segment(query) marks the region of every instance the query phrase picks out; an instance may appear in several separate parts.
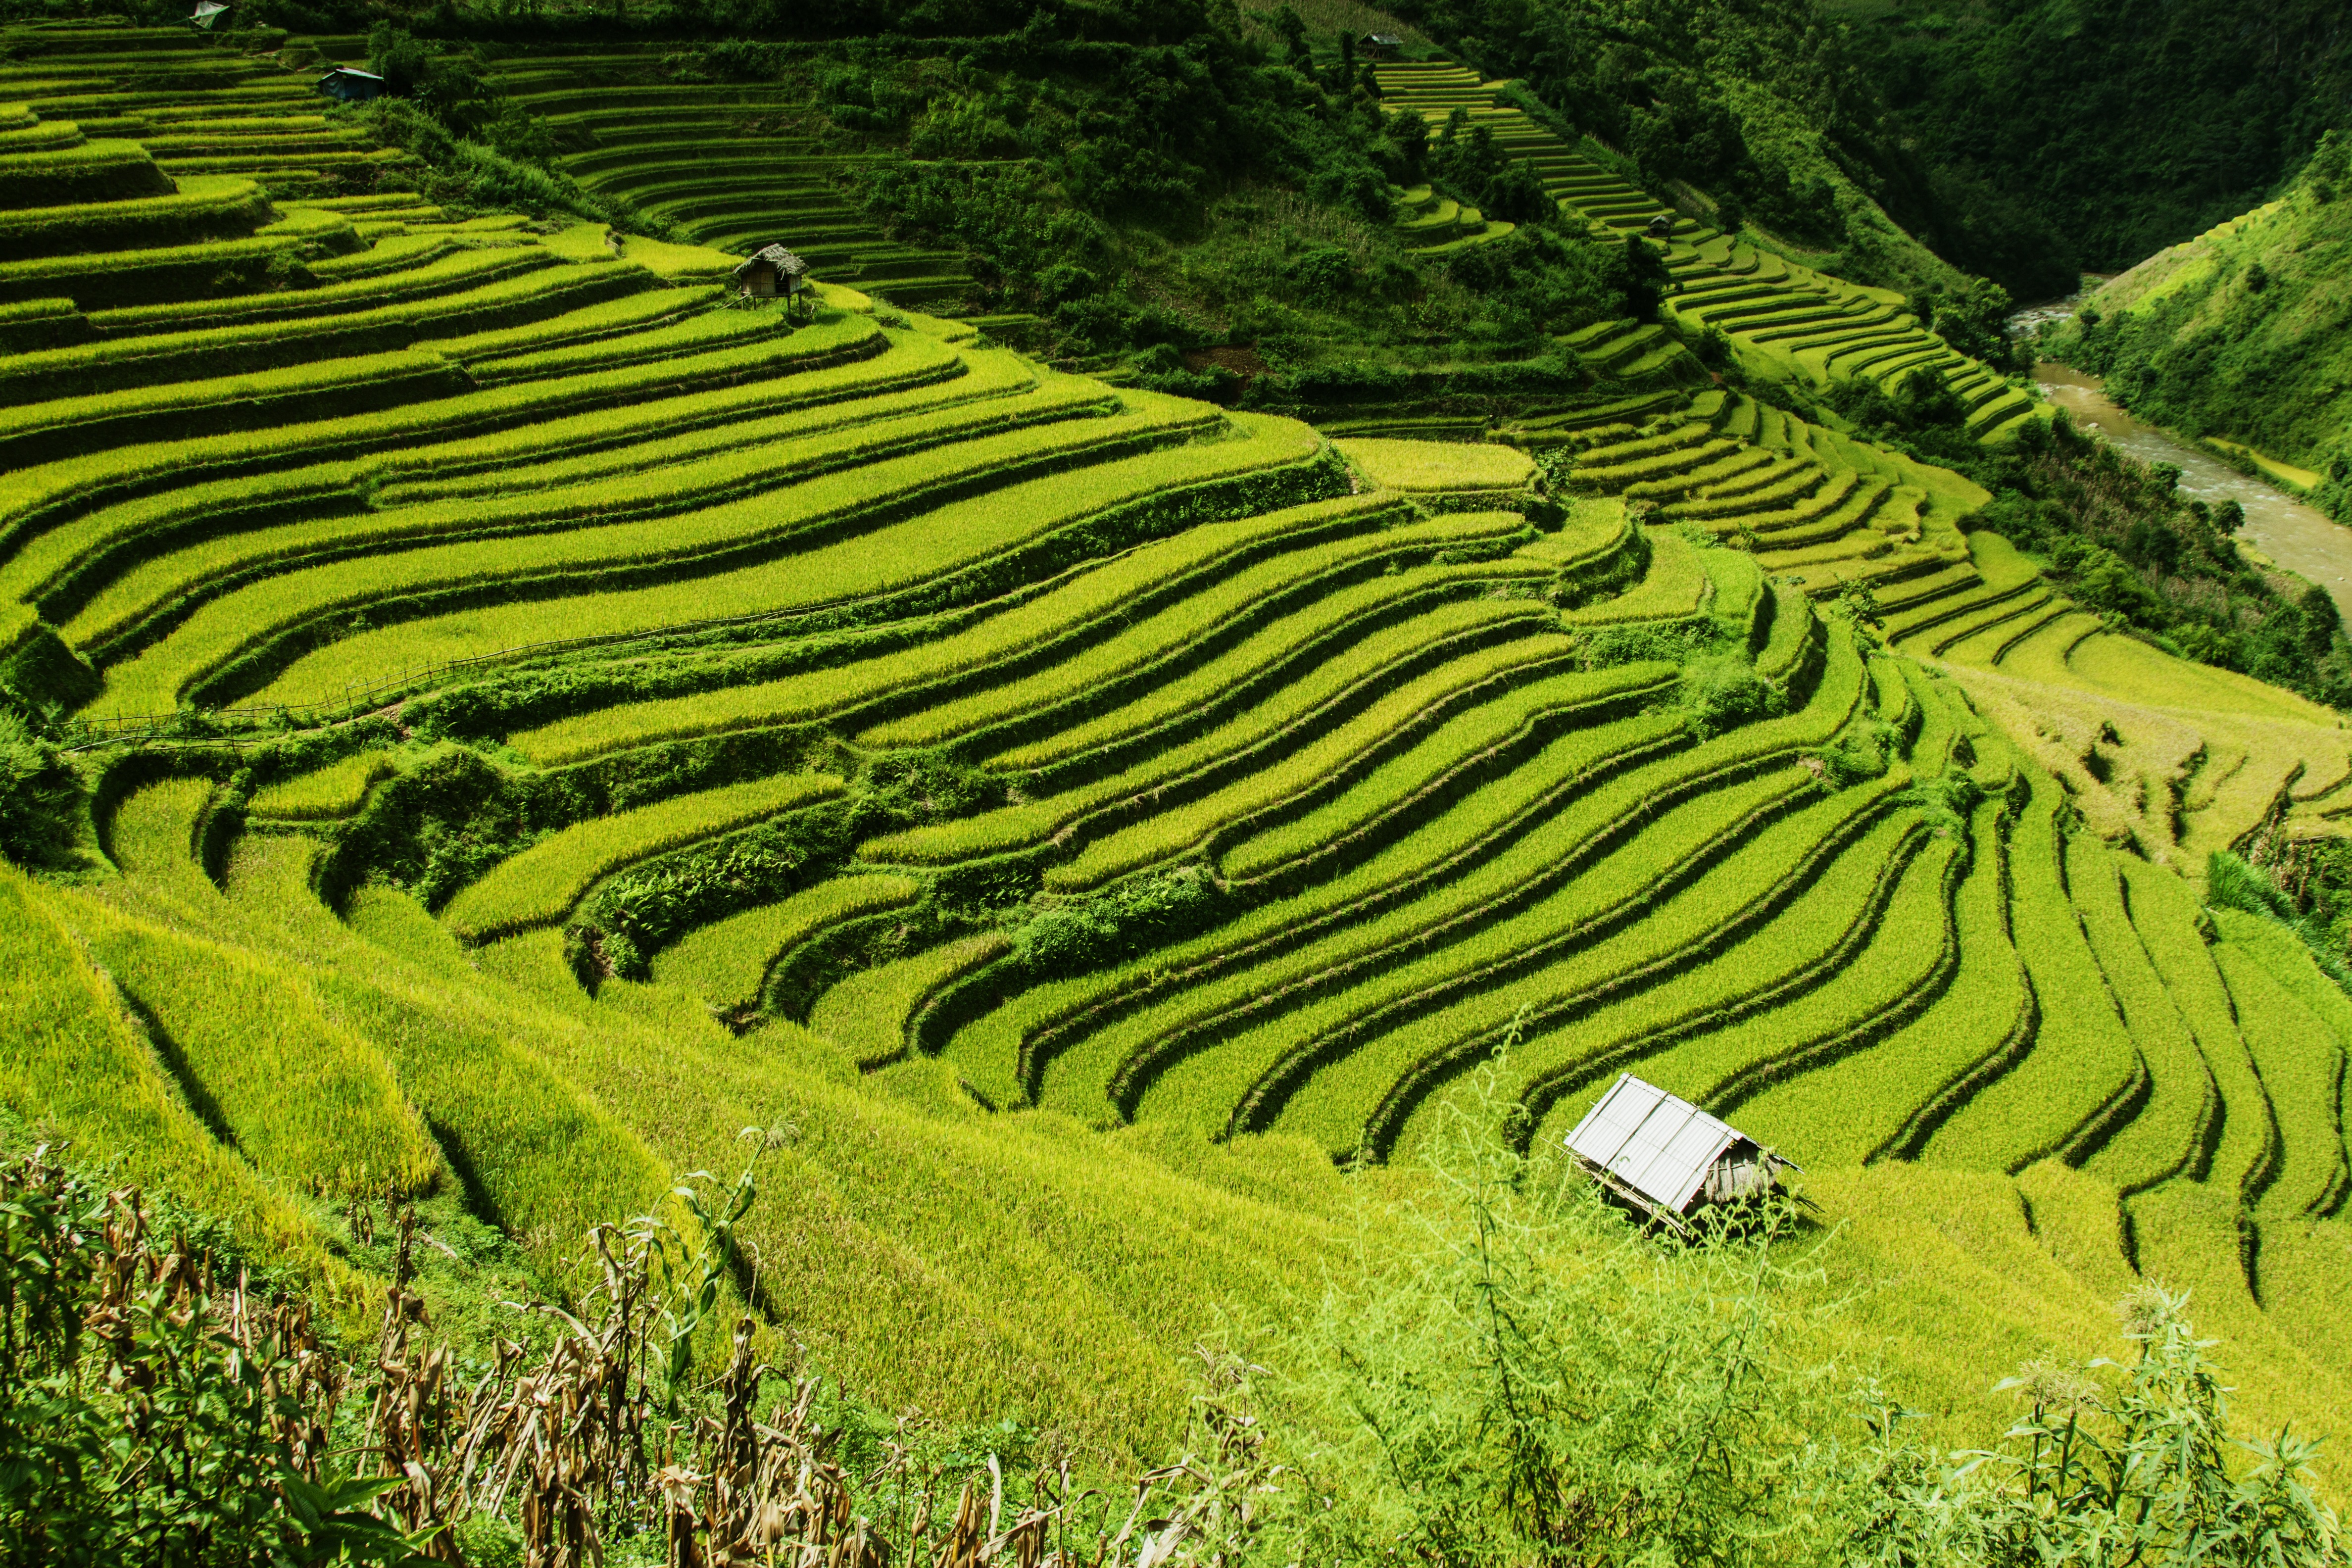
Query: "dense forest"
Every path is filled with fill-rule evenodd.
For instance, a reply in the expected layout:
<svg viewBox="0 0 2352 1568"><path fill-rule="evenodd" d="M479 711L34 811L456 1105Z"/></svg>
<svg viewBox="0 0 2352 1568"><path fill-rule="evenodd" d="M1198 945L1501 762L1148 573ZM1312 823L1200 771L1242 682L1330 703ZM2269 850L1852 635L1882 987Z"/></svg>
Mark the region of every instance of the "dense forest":
<svg viewBox="0 0 2352 1568"><path fill-rule="evenodd" d="M2070 293L2078 271L2113 272L2262 202L2310 155L2323 130L2352 123L2352 24L2331 0L2284 0L2251 6L2235 0L2179 0L2156 8L2125 0L1984 0L1917 8L1883 0L1822 0L1822 13L1847 22L1845 56L1892 114L1881 129L1911 151L1926 172L1925 200L1896 208L1906 223L1957 265L2000 279L2022 300Z"/></svg>

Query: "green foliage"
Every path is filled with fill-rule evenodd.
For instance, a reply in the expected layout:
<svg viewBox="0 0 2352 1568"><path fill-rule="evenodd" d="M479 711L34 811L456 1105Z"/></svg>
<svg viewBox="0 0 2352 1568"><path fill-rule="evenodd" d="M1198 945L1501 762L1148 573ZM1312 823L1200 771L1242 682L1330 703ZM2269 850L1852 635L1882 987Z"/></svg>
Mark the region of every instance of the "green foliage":
<svg viewBox="0 0 2352 1568"><path fill-rule="evenodd" d="M2329 132L2277 205L2246 213L2192 241L2180 252L2152 261L2143 281L2127 278L2097 297L2105 310L2089 310L2043 338L2042 352L2099 373L2109 394L2144 420L2248 445L2322 476L2312 500L2342 521L2352 521L2352 446L2346 441L2347 367L2352 367L2352 340L2331 312L2352 266L2352 203L2321 196L2343 184L2352 159L2352 127Z"/></svg>
<svg viewBox="0 0 2352 1568"><path fill-rule="evenodd" d="M1927 175L1924 202L1896 211L1956 263L1998 279L2021 300L2073 293L2081 271L2116 272L2260 202L2306 157L2322 131L2340 120L2352 58L2327 0L2289 0L2265 8L2253 26L2230 0L2190 0L2154 16L2126 0L2044 0L2003 7L1967 24L1941 13L1845 2L1824 8L1853 17L1843 49L1849 68L1875 79L1895 115L1887 130L1911 142Z"/></svg>
<svg viewBox="0 0 2352 1568"><path fill-rule="evenodd" d="M0 1552L11 1561L89 1567L129 1562L217 1565L311 1561L422 1566L425 1542L377 1516L370 1504L398 1481L319 1468L325 1433L305 1434L304 1405L320 1368L304 1310L245 1299L243 1288L216 1279L211 1260L180 1255L176 1270L145 1245L146 1219L133 1192L127 1204L51 1163L46 1149L9 1162L0 1175Z"/></svg>
<svg viewBox="0 0 2352 1568"><path fill-rule="evenodd" d="M2252 675L2335 706L2352 700L2352 644L2345 639L2332 598L2316 589L2292 597L2241 555L2231 538L2239 520L2176 493L2177 472L2141 464L2094 437L2075 431L2063 416L1987 471L1998 487L1994 501L1976 513L1970 525L1997 531L2021 549L2047 558L2049 575L2078 600L2166 642L2186 656Z"/></svg>
<svg viewBox="0 0 2352 1568"><path fill-rule="evenodd" d="M1223 917L1225 909L1217 886L1200 866L1184 866L1156 875L1128 879L1099 894L1086 899L1036 906L1014 931L1012 957L1039 979L1070 977L1131 957L1146 949L1189 936Z"/></svg>
<svg viewBox="0 0 2352 1568"><path fill-rule="evenodd" d="M83 797L80 781L36 719L27 716L0 692L0 856L25 868L47 866L63 858L75 836L75 820Z"/></svg>
<svg viewBox="0 0 2352 1568"><path fill-rule="evenodd" d="M1897 226L1933 216L1924 172L1884 130L1879 98L1839 30L1821 25L1807 7L1757 10L1719 0L1675 0L1632 16L1607 0L1575 0L1529 12L1501 0L1415 0L1401 12L1489 77L1516 79L1538 111L1592 138L1584 147L1622 149L1615 167L1661 197L1681 181L1735 205L1726 227L1745 222L1829 256L1831 270L1861 282L1906 289L1962 280L1953 268Z"/></svg>
<svg viewBox="0 0 2352 1568"><path fill-rule="evenodd" d="M2314 879L2304 867L2305 897L2300 900L2281 888L2266 870L2227 850L2214 850L2208 856L2206 900L2210 905L2263 917L2286 926L2311 952L2315 962L2340 984L2352 992L2352 961L2347 963L2342 852L2316 847L2305 854L2321 864L2320 875Z"/></svg>
<svg viewBox="0 0 2352 1568"><path fill-rule="evenodd" d="M2242 1437L2231 1432L2222 1376L2186 1317L2187 1294L2140 1285L2120 1305L2124 1336L2140 1346L2137 1361L2124 1369L2103 1358L2080 1368L2031 1362L1996 1386L2031 1403L1997 1450L1969 1455L1958 1468L1940 1468L1900 1430L1900 1408L1884 1404L1865 1415L1886 1509L1869 1526L1851 1561L1874 1563L2016 1563L2080 1564L2196 1560L2226 1564L2329 1564L2346 1561L2336 1515L2315 1491L2309 1468L2318 1446L2284 1429L2271 1437Z"/></svg>

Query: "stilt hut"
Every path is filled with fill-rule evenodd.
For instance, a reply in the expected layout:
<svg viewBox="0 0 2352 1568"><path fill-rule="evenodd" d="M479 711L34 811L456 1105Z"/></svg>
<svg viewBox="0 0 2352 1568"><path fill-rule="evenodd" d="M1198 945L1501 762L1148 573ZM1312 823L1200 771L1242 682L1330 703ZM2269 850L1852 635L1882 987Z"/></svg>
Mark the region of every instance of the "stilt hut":
<svg viewBox="0 0 2352 1568"><path fill-rule="evenodd" d="M1777 1186L1780 1171L1801 1169L1699 1108L1625 1072L1567 1135L1566 1147L1611 1193L1677 1232L1688 1235L1691 1219L1705 1208L1762 1195Z"/></svg>
<svg viewBox="0 0 2352 1568"><path fill-rule="evenodd" d="M1381 33L1371 33L1364 36L1358 51L1368 59L1394 59L1401 56L1402 49L1402 39L1395 35Z"/></svg>
<svg viewBox="0 0 2352 1568"><path fill-rule="evenodd" d="M318 90L324 95L341 102L364 102L379 98L384 90L384 79L380 75L350 66L337 66L324 74L317 83Z"/></svg>
<svg viewBox="0 0 2352 1568"><path fill-rule="evenodd" d="M799 292L804 285L805 263L781 244L770 244L751 256L735 269L734 276L743 293L753 298L789 297Z"/></svg>

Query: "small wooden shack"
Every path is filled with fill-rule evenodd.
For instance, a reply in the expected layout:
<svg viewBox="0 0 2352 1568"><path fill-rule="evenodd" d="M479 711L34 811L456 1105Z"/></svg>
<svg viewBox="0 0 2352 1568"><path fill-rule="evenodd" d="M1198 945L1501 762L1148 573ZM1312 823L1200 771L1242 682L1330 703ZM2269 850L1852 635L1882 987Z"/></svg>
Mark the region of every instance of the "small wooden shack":
<svg viewBox="0 0 2352 1568"><path fill-rule="evenodd" d="M1403 40L1398 36L1381 33L1371 33L1364 36L1357 51L1363 57L1375 59L1396 58L1402 54Z"/></svg>
<svg viewBox="0 0 2352 1568"><path fill-rule="evenodd" d="M197 0L191 18L194 26L203 29L211 30L221 16L230 11L230 6L216 0Z"/></svg>
<svg viewBox="0 0 2352 1568"><path fill-rule="evenodd" d="M379 75L352 66L337 66L327 72L318 80L317 89L321 94L341 102L359 102L372 100L383 95L385 85L384 79Z"/></svg>
<svg viewBox="0 0 2352 1568"><path fill-rule="evenodd" d="M1660 213L1648 221L1646 231L1650 237L1663 241L1671 238L1675 220L1669 214Z"/></svg>
<svg viewBox="0 0 2352 1568"><path fill-rule="evenodd" d="M1613 1194L1678 1232L1688 1234L1691 1218L1705 1208L1761 1195L1777 1186L1780 1172L1799 1167L1694 1105L1627 1073L1622 1073L1567 1136L1566 1148Z"/></svg>
<svg viewBox="0 0 2352 1568"><path fill-rule="evenodd" d="M765 246L735 268L734 276L743 293L753 298L789 297L799 292L804 285L805 263L780 243Z"/></svg>

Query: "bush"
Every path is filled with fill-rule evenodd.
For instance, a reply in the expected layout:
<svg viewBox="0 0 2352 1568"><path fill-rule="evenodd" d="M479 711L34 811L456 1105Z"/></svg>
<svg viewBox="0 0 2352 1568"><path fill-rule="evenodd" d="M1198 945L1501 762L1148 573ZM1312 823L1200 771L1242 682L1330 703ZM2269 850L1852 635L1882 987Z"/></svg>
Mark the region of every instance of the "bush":
<svg viewBox="0 0 2352 1568"><path fill-rule="evenodd" d="M48 866L62 858L73 837L73 819L81 795L79 777L34 723L5 702L0 702L0 856L25 867Z"/></svg>

